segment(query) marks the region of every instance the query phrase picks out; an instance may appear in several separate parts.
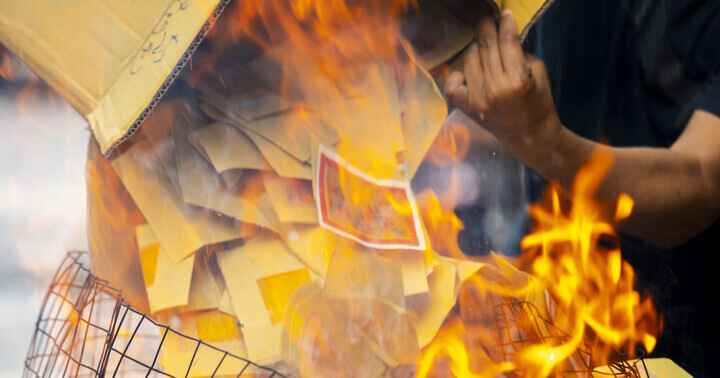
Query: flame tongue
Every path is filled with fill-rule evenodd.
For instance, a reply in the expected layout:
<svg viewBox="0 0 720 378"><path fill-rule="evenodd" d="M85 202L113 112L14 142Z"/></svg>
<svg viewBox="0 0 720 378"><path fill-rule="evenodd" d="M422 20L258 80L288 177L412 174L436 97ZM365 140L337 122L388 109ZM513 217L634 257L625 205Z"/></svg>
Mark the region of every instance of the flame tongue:
<svg viewBox="0 0 720 378"><path fill-rule="evenodd" d="M483 270L464 286L459 299L460 317L451 317L430 346L426 348L420 362L420 371L429 371L435 359L444 355L452 361L450 369L455 374L458 365L467 360L467 355L482 356L492 361L488 366L516 369L532 376L547 376L565 371L588 372L617 358L620 352L624 358L634 358L636 344L642 344L647 352L653 351L659 329L655 311L649 298L643 301L633 287L635 279L632 267L622 260L614 224L629 215L633 201L626 195L620 195L613 219L594 198L595 192L613 162L609 156L596 152L578 174L573 188L570 209L566 212L561 209L559 193L554 187L550 187L547 206L532 205L530 211L536 222L532 233L523 239L521 246L525 251L518 263L529 267L532 277L525 278L502 259L495 258L496 271ZM474 375L493 376L497 371L485 375L481 367L469 366ZM480 335L481 342L465 340L468 333ZM497 365L501 361L512 365ZM463 341L463 349L456 345ZM441 366L434 365L437 373ZM501 350L492 350L499 345Z"/></svg>

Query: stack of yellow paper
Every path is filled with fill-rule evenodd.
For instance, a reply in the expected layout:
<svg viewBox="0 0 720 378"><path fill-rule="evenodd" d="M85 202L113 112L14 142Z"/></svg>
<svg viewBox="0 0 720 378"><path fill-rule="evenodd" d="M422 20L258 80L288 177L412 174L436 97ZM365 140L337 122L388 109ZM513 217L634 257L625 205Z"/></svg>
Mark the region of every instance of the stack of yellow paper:
<svg viewBox="0 0 720 378"><path fill-rule="evenodd" d="M373 342L368 333L361 342L370 354L355 357L358 362L371 358L377 371L416 359L419 348L428 343L454 303L458 285L457 261L436 262L431 252L409 183L446 117L446 103L429 75L418 66L411 91L397 84L394 69L380 61L357 68L359 75L375 75L383 80L380 94L367 87L362 95L324 106L309 103L301 93L291 100L256 75L242 76L251 68L224 66L226 93L204 82L197 85L200 101L182 96L162 102L136 135L110 163L147 222L134 230L151 314L169 322L174 313L179 317L181 330L260 364L272 364L282 360L288 301L300 286L319 287L323 296L342 303L337 321L359 321L379 310L382 320L406 325L401 336L393 346L410 345L401 352ZM165 343L161 361L167 371L187 369L172 362L193 351L183 351L182 346ZM360 317L342 312L347 301L368 304L368 313ZM366 172L375 159L383 159L384 169L377 176ZM411 211L405 213L388 205L387 196ZM358 204L347 201L355 193L364 197ZM197 375L212 373L196 365L192 371ZM359 347L356 341L346 340L345 349ZM383 114L369 114L367 109L385 109Z"/></svg>

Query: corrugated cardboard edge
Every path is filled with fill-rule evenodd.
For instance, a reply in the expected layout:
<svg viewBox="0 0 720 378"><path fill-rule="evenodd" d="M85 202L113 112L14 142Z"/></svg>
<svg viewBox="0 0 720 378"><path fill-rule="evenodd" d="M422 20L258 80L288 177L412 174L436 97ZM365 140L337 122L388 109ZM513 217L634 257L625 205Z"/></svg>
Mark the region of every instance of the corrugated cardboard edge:
<svg viewBox="0 0 720 378"><path fill-rule="evenodd" d="M542 6L536 11L534 15L528 23L523 29L520 35L520 40L524 42L530 30L537 22L540 18L554 2L554 0L546 0Z"/></svg>
<svg viewBox="0 0 720 378"><path fill-rule="evenodd" d="M203 40L231 0L220 0L220 1L202 27L165 80L160 86L153 97L150 102L131 125L127 130L123 136L115 140L103 153L105 157L109 156L115 148L128 139L138 130L140 126L159 102L181 72Z"/></svg>
<svg viewBox="0 0 720 378"><path fill-rule="evenodd" d="M547 10L554 2L554 0L546 0L538 10L536 10L532 18L528 22L523 29L520 34L520 41L524 42L531 28L536 24L539 19ZM496 19L500 17L500 13L502 12L498 4L495 0L485 0L495 11L495 15Z"/></svg>

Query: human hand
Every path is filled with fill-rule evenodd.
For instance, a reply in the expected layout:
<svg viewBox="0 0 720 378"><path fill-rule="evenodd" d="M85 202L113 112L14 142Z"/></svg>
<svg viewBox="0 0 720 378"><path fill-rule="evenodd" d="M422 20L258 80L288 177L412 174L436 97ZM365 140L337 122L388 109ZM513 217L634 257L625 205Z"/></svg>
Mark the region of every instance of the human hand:
<svg viewBox="0 0 720 378"><path fill-rule="evenodd" d="M498 27L493 16L488 16L479 21L477 42L472 44L465 53L463 72L456 71L451 73L446 81L445 92L450 100L472 118L495 135L502 144L521 159L524 151L531 148L547 148L562 128L553 101L548 74L543 62L530 54L524 52L520 44L518 28L512 12L506 11L501 15Z"/></svg>

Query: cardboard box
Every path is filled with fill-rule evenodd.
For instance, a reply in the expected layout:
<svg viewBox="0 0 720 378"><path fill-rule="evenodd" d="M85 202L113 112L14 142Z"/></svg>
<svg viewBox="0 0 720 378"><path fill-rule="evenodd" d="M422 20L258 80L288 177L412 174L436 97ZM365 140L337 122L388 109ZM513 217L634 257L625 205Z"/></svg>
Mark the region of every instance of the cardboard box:
<svg viewBox="0 0 720 378"><path fill-rule="evenodd" d="M173 81L229 0L65 0L61 1L24 0L0 2L0 42L25 62L33 71L53 88L87 119L105 155L135 131Z"/></svg>

